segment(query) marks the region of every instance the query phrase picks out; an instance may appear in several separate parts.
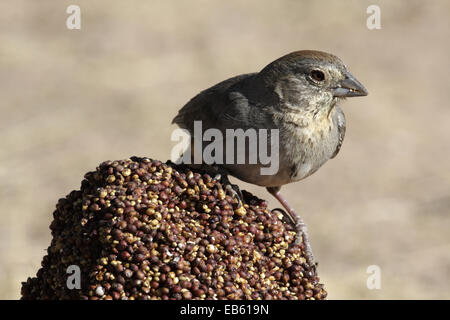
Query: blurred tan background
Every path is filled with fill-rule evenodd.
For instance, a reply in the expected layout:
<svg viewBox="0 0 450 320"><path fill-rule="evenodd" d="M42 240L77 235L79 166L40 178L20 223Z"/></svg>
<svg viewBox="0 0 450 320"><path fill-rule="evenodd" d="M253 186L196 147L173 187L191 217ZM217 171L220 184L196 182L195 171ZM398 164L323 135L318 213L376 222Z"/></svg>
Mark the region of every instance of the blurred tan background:
<svg viewBox="0 0 450 320"><path fill-rule="evenodd" d="M308 225L321 276L331 299L369 299L450 298L450 78L448 1L189 1L36 1L8 0L0 3L0 299L15 299L20 297L20 282L36 274L50 239L49 226L57 199L80 187L82 176L106 159L121 159L136 155L167 160L172 146L170 121L180 107L199 91L231 76L259 70L277 57L297 49L316 49L331 52L341 57L353 73L370 91L369 97L348 99L343 105L348 124L344 147L339 155L307 180L284 187L285 195L302 214ZM81 6L82 30L68 30L65 24L69 4ZM372 3L381 7L381 30L368 30L366 9ZM375 264L381 268L381 290L368 290L366 268ZM240 183L247 189L277 205L264 189Z"/></svg>

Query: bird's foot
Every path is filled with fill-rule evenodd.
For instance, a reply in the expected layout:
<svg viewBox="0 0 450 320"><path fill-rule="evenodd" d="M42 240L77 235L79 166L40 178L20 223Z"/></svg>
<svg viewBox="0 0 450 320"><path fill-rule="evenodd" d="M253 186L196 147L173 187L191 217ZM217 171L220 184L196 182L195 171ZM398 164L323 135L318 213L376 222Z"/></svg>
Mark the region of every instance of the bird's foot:
<svg viewBox="0 0 450 320"><path fill-rule="evenodd" d="M309 239L306 226L301 217L288 203L280 193L280 187L268 187L267 189L283 206L286 209L287 213L280 209L275 209L282 212L285 217L288 217L294 227L296 232L296 236L294 244L298 245L303 244L303 249L307 264L312 267L315 273L316 265Z"/></svg>
<svg viewBox="0 0 450 320"><path fill-rule="evenodd" d="M231 183L228 176L228 172L220 166L216 165L211 165L203 164L200 166L200 170L205 172L209 174L212 178L212 179L220 182L224 188L225 193L238 201L238 207L241 207L244 199L243 195L240 189L237 185Z"/></svg>
<svg viewBox="0 0 450 320"><path fill-rule="evenodd" d="M286 222L290 223L294 226L295 226L295 222L289 214L284 210L280 208L276 208L271 210L272 214L274 212L280 212L283 216L286 221Z"/></svg>
<svg viewBox="0 0 450 320"><path fill-rule="evenodd" d="M228 174L226 173L217 173L213 179L221 182L225 187L225 193L232 197L233 199L237 199L240 207L242 206L242 203L244 198L242 193L240 189L237 185L233 184L229 181Z"/></svg>
<svg viewBox="0 0 450 320"><path fill-rule="evenodd" d="M314 273L316 270L316 264L315 260L310 243L307 231L307 229L306 225L302 222L301 223L297 222L295 225L296 233L296 237L294 243L297 245L301 245L299 244L303 243L303 248L306 260L309 266L313 267Z"/></svg>
<svg viewBox="0 0 450 320"><path fill-rule="evenodd" d="M296 236L294 242L294 244L299 246L303 243L305 258L307 262L315 271L316 265L312 249L310 244L306 225L302 222L297 222L289 213L284 210L280 208L276 208L272 210L272 212L277 211L282 213L283 217L294 226L296 232Z"/></svg>

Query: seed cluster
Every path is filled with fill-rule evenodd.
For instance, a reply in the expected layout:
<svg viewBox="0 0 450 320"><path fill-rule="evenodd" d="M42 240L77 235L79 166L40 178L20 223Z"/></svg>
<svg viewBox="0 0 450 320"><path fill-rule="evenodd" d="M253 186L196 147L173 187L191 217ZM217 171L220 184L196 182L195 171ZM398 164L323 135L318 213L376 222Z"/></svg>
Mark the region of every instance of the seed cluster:
<svg viewBox="0 0 450 320"><path fill-rule="evenodd" d="M238 199L227 194L223 185L204 172L193 172L188 168L145 158L133 158L121 161L106 161L99 166L96 171L87 173L79 191L73 191L65 198L58 201L51 228L53 239L36 277L28 279L22 286L22 299L87 299L91 300L178 299L324 299L327 294L311 266L307 265L303 252L303 245L294 245L295 232L279 213L269 211L265 202L244 191L243 205ZM72 265L78 266L81 274L81 289L69 289L67 268Z"/></svg>

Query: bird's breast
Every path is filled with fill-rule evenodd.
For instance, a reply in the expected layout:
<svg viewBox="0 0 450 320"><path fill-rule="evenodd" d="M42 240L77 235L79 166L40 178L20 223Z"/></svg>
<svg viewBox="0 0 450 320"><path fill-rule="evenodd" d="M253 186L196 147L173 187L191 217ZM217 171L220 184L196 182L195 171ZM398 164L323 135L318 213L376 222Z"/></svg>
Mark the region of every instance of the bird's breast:
<svg viewBox="0 0 450 320"><path fill-rule="evenodd" d="M275 152L277 157L276 161L278 170L272 174L266 175L261 175L261 167L266 166L260 163L252 165L226 164L225 167L232 175L244 181L262 186L279 186L303 179L317 171L327 160L331 158L338 144L338 130L331 117L317 117L316 119L296 118L292 115L286 114L281 115L275 115L272 128L279 129L278 152ZM269 138L267 149L273 157L272 152L276 151Z"/></svg>
<svg viewBox="0 0 450 320"><path fill-rule="evenodd" d="M291 143L284 144L286 148L280 153L285 155L283 160L284 166L290 169L289 175L292 181L297 181L303 179L317 171L324 163L332 157L337 147L339 138L337 128L333 122L331 116L324 116L324 117L308 119L309 121L302 119L301 125L288 127L286 134L283 138Z"/></svg>

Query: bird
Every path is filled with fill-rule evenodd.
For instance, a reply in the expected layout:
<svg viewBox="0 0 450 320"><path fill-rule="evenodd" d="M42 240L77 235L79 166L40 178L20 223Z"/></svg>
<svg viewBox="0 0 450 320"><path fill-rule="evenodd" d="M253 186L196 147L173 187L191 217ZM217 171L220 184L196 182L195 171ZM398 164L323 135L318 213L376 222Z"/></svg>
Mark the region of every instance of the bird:
<svg viewBox="0 0 450 320"><path fill-rule="evenodd" d="M202 130L215 129L226 137L226 131L230 129L278 130L278 170L273 174L267 175L261 174L262 162L252 163L225 162L213 165L215 169L249 183L264 187L278 200L287 212L287 216L295 226L296 234L295 244L304 243L306 261L312 266L316 266L305 223L302 218L280 193L281 186L302 180L316 172L323 164L337 155L341 149L346 131L346 123L344 114L339 104L348 97L366 96L369 91L349 72L347 67L340 58L332 54L315 50L300 50L285 55L273 61L259 71L235 76L200 92L180 109L172 122L193 135L195 121L201 121ZM244 152L246 161L251 155L250 143L256 143L251 141L239 152ZM270 140L267 147L273 147L274 143Z"/></svg>

